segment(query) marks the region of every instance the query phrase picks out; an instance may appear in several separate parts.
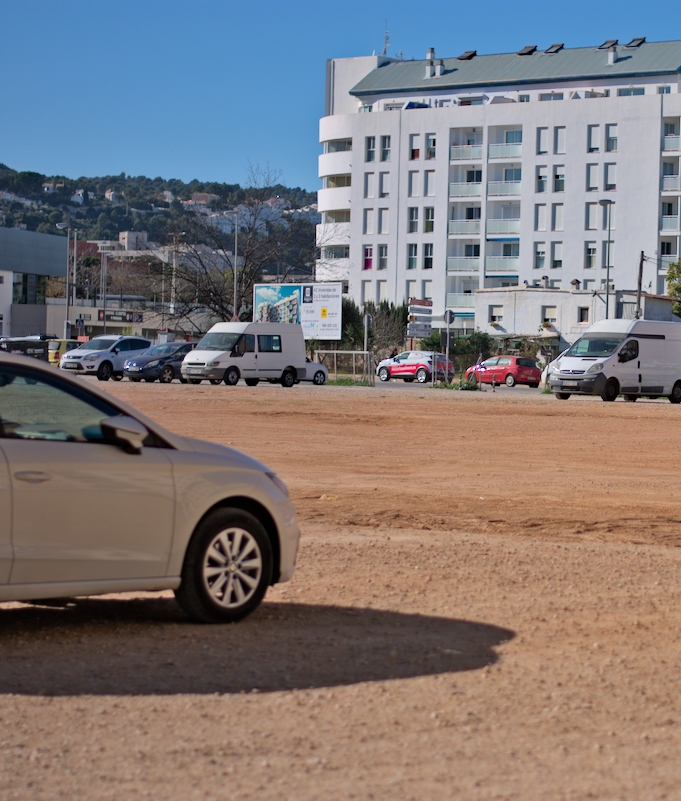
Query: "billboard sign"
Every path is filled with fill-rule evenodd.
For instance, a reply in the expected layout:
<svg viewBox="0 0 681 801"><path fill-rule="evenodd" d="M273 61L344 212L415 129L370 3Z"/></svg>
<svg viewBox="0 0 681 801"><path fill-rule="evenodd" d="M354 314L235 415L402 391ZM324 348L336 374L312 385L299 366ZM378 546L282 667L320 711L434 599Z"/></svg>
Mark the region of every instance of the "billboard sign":
<svg viewBox="0 0 681 801"><path fill-rule="evenodd" d="M342 283L309 283L307 284L258 284L254 286L254 322L299 323L302 327L305 339L340 340L342 336Z"/></svg>

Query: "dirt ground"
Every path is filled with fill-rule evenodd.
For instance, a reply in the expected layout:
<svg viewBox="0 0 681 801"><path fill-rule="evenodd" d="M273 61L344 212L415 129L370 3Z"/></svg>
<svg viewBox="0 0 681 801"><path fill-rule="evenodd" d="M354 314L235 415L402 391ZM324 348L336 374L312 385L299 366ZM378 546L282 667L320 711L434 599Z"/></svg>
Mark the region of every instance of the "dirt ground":
<svg viewBox="0 0 681 801"><path fill-rule="evenodd" d="M681 515L677 467L681 444L681 408L664 401L608 404L582 397L562 402L523 387L469 394L413 386L364 388L135 385L123 382L105 388L176 431L241 448L272 466L286 481L300 514L302 533L298 570L292 582L271 589L259 611L237 626L203 626L189 623L168 592L80 599L62 608L0 604L0 799L47 799L240 799L519 799L681 799L681 636Z"/></svg>

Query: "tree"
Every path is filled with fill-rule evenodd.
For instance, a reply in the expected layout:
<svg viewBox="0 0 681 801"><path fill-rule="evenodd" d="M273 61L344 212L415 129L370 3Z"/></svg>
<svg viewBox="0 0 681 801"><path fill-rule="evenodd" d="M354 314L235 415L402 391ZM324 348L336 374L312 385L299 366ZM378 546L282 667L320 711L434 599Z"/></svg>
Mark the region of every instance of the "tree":
<svg viewBox="0 0 681 801"><path fill-rule="evenodd" d="M680 299L672 305L672 310L675 315L681 316L681 259L668 265L666 278L667 284L667 294L672 297Z"/></svg>

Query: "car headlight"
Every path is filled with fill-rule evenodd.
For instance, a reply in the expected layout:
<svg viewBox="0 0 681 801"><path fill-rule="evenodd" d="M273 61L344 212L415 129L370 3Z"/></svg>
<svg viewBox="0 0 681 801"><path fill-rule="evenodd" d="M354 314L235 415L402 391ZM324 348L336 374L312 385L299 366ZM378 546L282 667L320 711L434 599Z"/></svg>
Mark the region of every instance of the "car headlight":
<svg viewBox="0 0 681 801"><path fill-rule="evenodd" d="M160 359L149 362L145 366L145 367L150 368L158 367L161 363Z"/></svg>
<svg viewBox="0 0 681 801"><path fill-rule="evenodd" d="M281 491L288 497L288 491L287 487L283 481L283 480L279 478L276 474L271 472L267 472L266 474Z"/></svg>
<svg viewBox="0 0 681 801"><path fill-rule="evenodd" d="M99 358L99 354L90 354L92 355L87 355L82 359L85 361L94 361L98 359Z"/></svg>
<svg viewBox="0 0 681 801"><path fill-rule="evenodd" d="M603 367L603 363L596 363L590 367L586 372L589 373L596 373L601 371Z"/></svg>
<svg viewBox="0 0 681 801"><path fill-rule="evenodd" d="M126 369L130 367L132 363L130 360L127 360L124 364L124 369Z"/></svg>
<svg viewBox="0 0 681 801"><path fill-rule="evenodd" d="M557 362L551 366L549 372L555 372L560 370L561 362L559 361Z"/></svg>
<svg viewBox="0 0 681 801"><path fill-rule="evenodd" d="M219 359L218 361L213 361L208 363L207 366L212 368L215 367L219 367L220 365Z"/></svg>

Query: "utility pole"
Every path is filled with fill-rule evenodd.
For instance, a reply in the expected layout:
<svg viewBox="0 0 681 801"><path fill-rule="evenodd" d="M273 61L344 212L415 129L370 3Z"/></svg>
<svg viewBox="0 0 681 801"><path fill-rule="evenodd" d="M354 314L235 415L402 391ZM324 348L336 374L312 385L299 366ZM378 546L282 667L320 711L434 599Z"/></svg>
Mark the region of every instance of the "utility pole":
<svg viewBox="0 0 681 801"><path fill-rule="evenodd" d="M636 319L640 319L642 314L641 304L642 284L643 271L644 257L644 251L641 251L640 254L638 274L637 293L637 297L635 317Z"/></svg>
<svg viewBox="0 0 681 801"><path fill-rule="evenodd" d="M69 307L70 293L69 277L70 265L70 225L67 223L56 223L56 227L62 231L66 227L67 233L66 266L66 273L65 282L66 280L65 290L66 312L63 330L63 335L64 339L70 339Z"/></svg>
<svg viewBox="0 0 681 801"><path fill-rule="evenodd" d="M74 229L74 235L73 246L74 250L73 255L73 300L72 304L75 309L76 304L77 294L77 229Z"/></svg>

